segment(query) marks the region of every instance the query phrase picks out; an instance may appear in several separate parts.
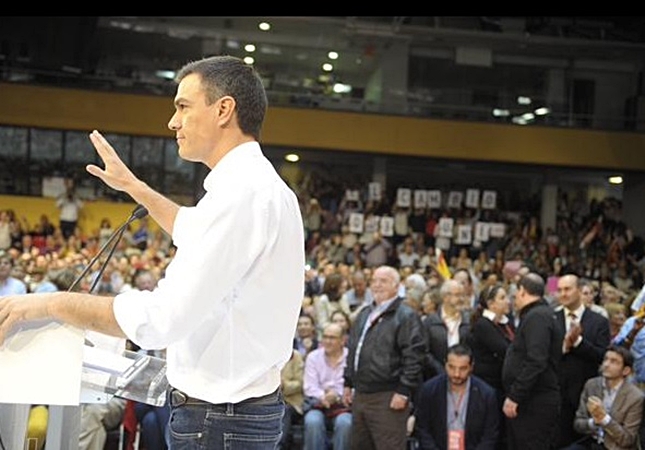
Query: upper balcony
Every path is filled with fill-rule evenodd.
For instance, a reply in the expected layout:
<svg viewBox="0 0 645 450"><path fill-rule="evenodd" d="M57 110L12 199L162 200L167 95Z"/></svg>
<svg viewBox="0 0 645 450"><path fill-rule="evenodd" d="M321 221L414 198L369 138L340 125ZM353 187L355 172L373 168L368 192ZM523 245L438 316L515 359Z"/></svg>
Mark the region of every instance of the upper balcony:
<svg viewBox="0 0 645 450"><path fill-rule="evenodd" d="M175 95L172 71L190 60L213 54L227 54L251 58L263 77L271 105L485 122L630 131L641 131L645 110L642 76L645 59L645 19L624 17L444 17L4 17L0 18L0 81L159 95ZM263 32L257 25L264 20L272 26Z"/></svg>

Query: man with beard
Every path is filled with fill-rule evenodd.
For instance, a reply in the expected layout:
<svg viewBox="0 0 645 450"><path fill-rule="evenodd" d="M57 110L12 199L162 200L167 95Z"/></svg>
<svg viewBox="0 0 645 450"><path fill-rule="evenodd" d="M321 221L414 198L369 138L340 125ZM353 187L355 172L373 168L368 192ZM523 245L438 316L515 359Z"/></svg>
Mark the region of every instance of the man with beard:
<svg viewBox="0 0 645 450"><path fill-rule="evenodd" d="M445 365L446 372L430 379L423 384L417 400L416 411L416 421L417 433L421 450L442 450L463 449L496 450L499 440L499 422L498 403L494 389L472 373L474 365L472 351L466 344L456 344L449 348Z"/></svg>

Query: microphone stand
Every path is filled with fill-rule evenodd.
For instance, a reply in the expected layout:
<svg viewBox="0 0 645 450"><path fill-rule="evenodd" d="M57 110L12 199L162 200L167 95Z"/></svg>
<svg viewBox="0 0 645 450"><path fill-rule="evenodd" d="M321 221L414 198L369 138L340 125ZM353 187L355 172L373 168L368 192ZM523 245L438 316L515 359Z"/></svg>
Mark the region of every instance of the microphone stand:
<svg viewBox="0 0 645 450"><path fill-rule="evenodd" d="M66 292L73 292L78 285L91 269L99 258L103 255L108 247L114 242L107 257L103 263L89 291L91 293L93 292L105 269L108 263L123 235L126 229L131 223L148 215L147 209L139 204L131 214L131 215L118 229L114 231L92 259L70 286Z"/></svg>
<svg viewBox="0 0 645 450"><path fill-rule="evenodd" d="M87 274L96 262L104 253L113 241L115 242L110 249L108 256L103 263L98 272L89 291L89 294L93 292L117 246L121 239L128 225L134 221L142 218L148 215L147 209L141 205L137 205L131 214L131 215L118 229L113 232L97 253L69 287L67 292L73 292L80 282ZM92 347L94 347L94 343L85 337L85 345Z"/></svg>

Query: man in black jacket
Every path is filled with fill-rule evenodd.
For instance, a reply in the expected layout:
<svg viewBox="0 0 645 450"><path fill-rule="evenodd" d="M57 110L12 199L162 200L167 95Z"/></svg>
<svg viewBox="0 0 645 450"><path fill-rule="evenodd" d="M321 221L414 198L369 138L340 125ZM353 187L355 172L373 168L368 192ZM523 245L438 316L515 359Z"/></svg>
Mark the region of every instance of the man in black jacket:
<svg viewBox="0 0 645 450"><path fill-rule="evenodd" d="M543 297L545 286L544 280L537 273L529 273L520 279L515 300L516 308L520 316L520 323L514 339L510 345L504 362L502 378L506 396L503 406L503 411L507 419L508 441L509 450L524 449L535 449L546 450L554 447L558 429L560 408L559 364L562 356L562 346L564 335L562 328L557 324L553 310Z"/></svg>
<svg viewBox="0 0 645 450"><path fill-rule="evenodd" d="M419 316L413 309L403 303L403 298L398 296L400 277L397 270L388 266L381 266L374 271L370 287L375 302L361 310L350 330L349 350L344 377L345 383L343 401L347 406L351 405L353 415L351 439L351 450L405 450L407 443L406 423L410 415L411 400L422 380L422 369L423 357L426 350L426 342Z"/></svg>

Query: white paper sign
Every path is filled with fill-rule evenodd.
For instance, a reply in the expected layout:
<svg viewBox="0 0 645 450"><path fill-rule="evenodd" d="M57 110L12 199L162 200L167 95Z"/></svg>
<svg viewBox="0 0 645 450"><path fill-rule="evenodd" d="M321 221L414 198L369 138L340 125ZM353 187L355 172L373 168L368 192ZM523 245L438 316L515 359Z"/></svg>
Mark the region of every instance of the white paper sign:
<svg viewBox="0 0 645 450"><path fill-rule="evenodd" d="M369 185L368 190L369 188L368 194L369 200L378 201L382 200L381 199L381 186L379 182L370 182Z"/></svg>
<svg viewBox="0 0 645 450"><path fill-rule="evenodd" d="M458 191L452 191L449 193L447 206L450 208L461 208L461 204L463 199L463 193Z"/></svg>
<svg viewBox="0 0 645 450"><path fill-rule="evenodd" d="M455 241L456 244L461 245L469 245L472 241L472 225L457 225L457 235Z"/></svg>
<svg viewBox="0 0 645 450"><path fill-rule="evenodd" d="M428 190L426 199L427 205L428 208L432 208L436 209L441 208L442 196L441 191L439 190Z"/></svg>
<svg viewBox="0 0 645 450"><path fill-rule="evenodd" d="M417 208L425 208L427 205L427 191L425 190L415 190L414 193L414 207Z"/></svg>
<svg viewBox="0 0 645 450"><path fill-rule="evenodd" d="M411 196L412 194L410 189L406 188L398 188L397 193L397 206L404 207L410 207L411 205Z"/></svg>
<svg viewBox="0 0 645 450"><path fill-rule="evenodd" d="M56 198L62 194L66 192L65 178L52 176L53 177L43 177L42 182L42 196L45 197Z"/></svg>
<svg viewBox="0 0 645 450"><path fill-rule="evenodd" d="M467 189L466 192L466 198L465 203L466 207L471 208L479 208L479 201L480 193L479 189Z"/></svg>
<svg viewBox="0 0 645 450"><path fill-rule="evenodd" d="M357 190L348 190L350 189L346 190L346 199L349 201L359 201L359 191Z"/></svg>
<svg viewBox="0 0 645 450"><path fill-rule="evenodd" d="M383 237L384 236L391 237L394 233L394 218L390 216L383 216L380 220L380 231Z"/></svg>
<svg viewBox="0 0 645 450"><path fill-rule="evenodd" d="M492 223L490 227L490 237L500 238L505 236L505 224L501 223Z"/></svg>
<svg viewBox="0 0 645 450"><path fill-rule="evenodd" d="M439 225L439 236L448 238L452 238L453 234L454 219L449 217L443 217L439 219L438 227Z"/></svg>
<svg viewBox="0 0 645 450"><path fill-rule="evenodd" d="M488 242L490 235L490 224L486 222L477 222L475 225L475 240L482 242Z"/></svg>
<svg viewBox="0 0 645 450"><path fill-rule="evenodd" d="M349 231L353 233L362 233L364 225L364 215L361 213L351 212L349 218Z"/></svg>
<svg viewBox="0 0 645 450"><path fill-rule="evenodd" d="M482 194L481 203L481 207L484 209L495 209L496 207L496 191L484 190Z"/></svg>

